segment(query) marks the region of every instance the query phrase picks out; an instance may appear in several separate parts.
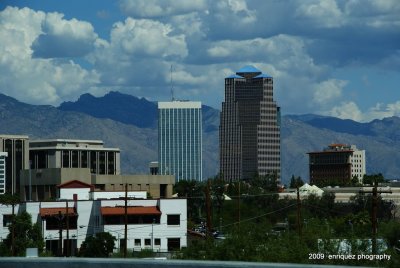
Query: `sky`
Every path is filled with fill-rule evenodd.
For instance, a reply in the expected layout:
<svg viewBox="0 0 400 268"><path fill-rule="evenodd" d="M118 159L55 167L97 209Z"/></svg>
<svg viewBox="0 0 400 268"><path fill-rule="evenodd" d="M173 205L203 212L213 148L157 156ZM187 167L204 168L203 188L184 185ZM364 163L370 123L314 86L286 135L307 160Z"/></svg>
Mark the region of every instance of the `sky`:
<svg viewBox="0 0 400 268"><path fill-rule="evenodd" d="M171 99L171 88L176 99L193 100L220 109L224 96L224 79L246 65L252 65L274 78L274 96L283 114L305 114L310 113L331 116L363 122L400 115L400 0L170 0L71 0L67 1L41 0L31 1L13 0L0 0L0 92L24 102L32 104L58 105L65 101L76 101L84 92L100 97L111 91L117 91L154 101L167 101Z"/></svg>

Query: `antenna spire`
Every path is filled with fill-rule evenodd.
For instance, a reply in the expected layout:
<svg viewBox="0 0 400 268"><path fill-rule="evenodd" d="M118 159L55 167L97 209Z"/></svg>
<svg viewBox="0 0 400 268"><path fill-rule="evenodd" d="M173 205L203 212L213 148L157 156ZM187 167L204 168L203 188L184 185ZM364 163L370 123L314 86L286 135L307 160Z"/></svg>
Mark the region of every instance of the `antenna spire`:
<svg viewBox="0 0 400 268"><path fill-rule="evenodd" d="M173 80L173 75L172 77L173 73L172 74L173 70L173 67L171 63L170 70L170 83L171 89L170 87L171 95L171 101L174 101L175 100L174 95Z"/></svg>

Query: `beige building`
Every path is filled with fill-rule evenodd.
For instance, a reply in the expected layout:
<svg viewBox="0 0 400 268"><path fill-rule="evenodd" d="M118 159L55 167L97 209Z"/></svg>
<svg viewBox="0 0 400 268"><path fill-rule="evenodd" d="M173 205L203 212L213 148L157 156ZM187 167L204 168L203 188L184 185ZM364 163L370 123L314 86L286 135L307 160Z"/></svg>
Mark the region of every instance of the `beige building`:
<svg viewBox="0 0 400 268"><path fill-rule="evenodd" d="M31 196L32 201L54 200L58 198L57 193L57 186L66 182L73 180L78 180L85 183L94 185L96 191L123 191L127 183L129 191L147 191L152 198L171 198L175 179L173 175L109 175L91 174L89 168L50 168L46 169L24 170L21 174L21 200L29 200L29 193L32 192Z"/></svg>
<svg viewBox="0 0 400 268"><path fill-rule="evenodd" d="M111 174L116 175L120 174L120 148L105 148L103 141L97 140L56 139L48 139L46 140L37 140L29 142L29 158L32 162L32 169L61 168L89 168L92 174Z"/></svg>
<svg viewBox="0 0 400 268"><path fill-rule="evenodd" d="M30 142L29 154L32 165L32 170L28 169L21 171L20 191L22 200L30 200L34 201L51 200L58 198L57 193L57 186L71 180L75 180L94 185L96 190L101 191L120 191L125 189L125 184L127 184L129 190L147 191L152 198L168 198L172 196L172 190L175 180L173 175L121 175L120 162L120 152L119 148L105 148L103 142L98 140L48 139L50 140L39 140Z"/></svg>

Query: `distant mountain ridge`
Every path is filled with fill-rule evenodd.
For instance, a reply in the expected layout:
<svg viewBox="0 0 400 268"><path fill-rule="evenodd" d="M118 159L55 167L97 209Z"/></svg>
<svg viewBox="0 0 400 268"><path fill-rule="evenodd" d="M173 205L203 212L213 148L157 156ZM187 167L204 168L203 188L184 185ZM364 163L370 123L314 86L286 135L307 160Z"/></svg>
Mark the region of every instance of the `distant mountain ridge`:
<svg viewBox="0 0 400 268"><path fill-rule="evenodd" d="M400 170L391 162L399 157L399 153L397 153L395 148L399 148L400 132L400 119L397 117L387 118L366 123L362 123L351 120L345 120L333 117L311 114L303 115L286 115L282 117L281 139L282 145L282 177L283 181L287 181L292 174L299 175L308 180L308 157L307 152L321 150L331 143L336 142L354 144L361 149L365 149L367 153L367 172L371 173L376 172L381 172L390 178L397 178ZM203 165L205 170L213 170L218 173L218 143L219 111L211 107L203 106L203 128L205 133L203 136L204 150L207 151L205 155L209 155L215 162ZM122 93L118 93L120 98L128 99L134 97ZM145 114L138 110L136 116L141 116L145 117ZM153 117L147 118L155 124L157 119ZM157 109L155 102L148 105L153 105L155 110ZM111 118L117 118L112 115L107 115ZM122 109L128 109L128 107L119 107ZM216 150L209 150L210 146ZM98 99L107 98L107 95Z"/></svg>
<svg viewBox="0 0 400 268"><path fill-rule="evenodd" d="M22 134L29 135L31 139L54 138L99 139L104 141L106 147L117 147L121 149L121 164L123 173L148 173L148 163L157 159L157 105L153 102L117 92L111 92L102 97L95 97L89 94L84 94L75 102L65 102L57 108L47 105L32 105L20 102L10 97L0 94L0 134ZM324 116L308 114L309 115L286 115L282 117L281 129L282 165L282 181L287 184L292 174L308 180L308 157L307 152L320 150L333 142L355 144L358 148L366 150L367 162L367 173L373 173L382 172L388 179L400 178L400 118L394 117L363 123ZM210 177L216 175L219 168L218 143L219 111L211 107L203 106L203 172L205 177Z"/></svg>
<svg viewBox="0 0 400 268"><path fill-rule="evenodd" d="M111 91L102 97L98 98L90 94L84 94L75 102L63 102L58 108L59 110L66 111L73 111L87 114L97 118L106 118L127 124L134 125L141 128L152 128L156 127L157 121L157 108L154 104L144 98L139 99L139 98L129 95ZM136 116L143 113L146 117Z"/></svg>

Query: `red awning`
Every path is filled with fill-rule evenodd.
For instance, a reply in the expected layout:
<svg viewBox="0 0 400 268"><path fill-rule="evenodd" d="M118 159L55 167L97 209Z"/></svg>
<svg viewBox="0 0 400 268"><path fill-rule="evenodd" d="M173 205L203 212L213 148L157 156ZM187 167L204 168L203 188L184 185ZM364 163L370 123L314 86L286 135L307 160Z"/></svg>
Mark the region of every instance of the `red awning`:
<svg viewBox="0 0 400 268"><path fill-rule="evenodd" d="M41 217L56 216L61 212L62 215L66 215L67 214L67 210L66 207L53 207L51 208L40 208L40 215ZM75 209L73 207L69 207L68 210L68 215L78 215L75 213Z"/></svg>
<svg viewBox="0 0 400 268"><path fill-rule="evenodd" d="M161 213L157 207L155 206L148 206L146 207L139 206L135 207L127 207L127 214L130 215L161 215ZM125 208L123 207L101 207L101 213L103 216L120 215L124 215L125 213Z"/></svg>

